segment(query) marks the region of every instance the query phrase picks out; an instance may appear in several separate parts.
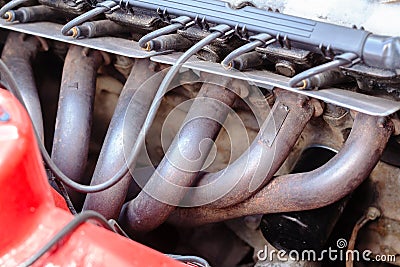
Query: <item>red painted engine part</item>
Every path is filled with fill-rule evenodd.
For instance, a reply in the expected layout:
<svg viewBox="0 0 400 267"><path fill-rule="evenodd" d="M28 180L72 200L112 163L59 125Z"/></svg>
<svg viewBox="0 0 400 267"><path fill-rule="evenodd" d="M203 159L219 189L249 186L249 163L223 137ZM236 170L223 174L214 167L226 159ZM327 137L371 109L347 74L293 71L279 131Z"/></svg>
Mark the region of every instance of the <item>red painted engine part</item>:
<svg viewBox="0 0 400 267"><path fill-rule="evenodd" d="M42 247L61 229L72 220L73 215L66 211L66 205L57 193L51 189L48 183L34 135L30 120L26 112L19 102L7 91L0 89L0 266L17 266L29 258ZM146 266L169 266L176 267L185 265L149 248L91 223L84 223L57 245L38 260L34 266Z"/></svg>

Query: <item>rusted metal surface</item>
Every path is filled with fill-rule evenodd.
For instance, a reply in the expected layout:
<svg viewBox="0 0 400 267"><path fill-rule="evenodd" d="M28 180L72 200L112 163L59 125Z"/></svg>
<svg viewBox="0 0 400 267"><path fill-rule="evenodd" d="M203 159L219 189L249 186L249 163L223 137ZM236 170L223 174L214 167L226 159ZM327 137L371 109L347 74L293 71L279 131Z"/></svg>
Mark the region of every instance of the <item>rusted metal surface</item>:
<svg viewBox="0 0 400 267"><path fill-rule="evenodd" d="M352 231L352 233L347 247L347 251L354 251L357 237L360 230L360 229L370 221L374 221L375 220L381 216L381 212L377 208L373 207L369 207L367 212L357 221ZM350 259L346 259L346 267L353 267L354 265L354 259L352 258L348 258Z"/></svg>
<svg viewBox="0 0 400 267"><path fill-rule="evenodd" d="M370 175L371 192L373 196L371 205L378 207L382 213L381 217L377 221L371 222L362 228L357 238L357 248L360 250L371 250L373 255L397 255L395 261L389 260L391 265L392 264L400 266L400 236L400 216L399 212L400 206L399 198L400 180L400 169L394 166L381 162L379 162L377 166Z"/></svg>
<svg viewBox="0 0 400 267"><path fill-rule="evenodd" d="M163 77L163 73L154 76L158 71L158 65L153 63L146 59L136 61L126 82L122 91L103 144L91 183L92 184L100 184L107 180L120 170L126 162L126 158L139 134L140 130L145 119L149 108L160 83ZM121 181L112 187L104 191L87 195L83 209L86 210L94 210L100 213L108 219L112 218L114 219L118 218L119 212L125 199L128 188L132 180L131 174L127 174Z"/></svg>
<svg viewBox="0 0 400 267"><path fill-rule="evenodd" d="M71 45L69 49L65 60L61 84L57 115L53 143L52 154L52 158L57 166L69 177L75 181L79 182L83 182L82 177L85 170L88 154L92 122L93 108L96 85L97 70L103 62L101 52ZM83 201L82 195L68 188L69 194L76 205L81 206Z"/></svg>
<svg viewBox="0 0 400 267"><path fill-rule="evenodd" d="M2 52L2 59L12 72L21 91L21 94L33 123L34 126L43 140L43 123L41 107L35 82L32 66L32 61L36 56L39 50L43 48L43 44L38 38L15 32L10 32Z"/></svg>
<svg viewBox="0 0 400 267"><path fill-rule="evenodd" d="M277 171L288 156L304 128L313 115L314 110L313 106L305 97L282 90L278 89L274 91L278 97L269 115L261 128L260 132L253 142L248 150L238 159L226 168L218 172L205 174L200 181L197 188L190 197L194 203L199 203L212 202L207 206L220 208L230 206L241 202L257 192L257 190L265 186ZM205 187L208 183L213 185ZM280 115L282 108L284 113ZM210 201L203 199L208 197Z"/></svg>
<svg viewBox="0 0 400 267"><path fill-rule="evenodd" d="M197 97L194 101L184 122L178 134L155 172L143 189L136 198L125 205L121 213L120 220L122 224L130 232L145 232L154 229L164 222L179 203L185 195L189 187L194 183L198 172L202 169L204 164L213 145L209 140L215 140L235 100L235 93L228 89L231 80L222 80L218 77L212 77L204 83Z"/></svg>
<svg viewBox="0 0 400 267"><path fill-rule="evenodd" d="M247 200L237 205L222 209L209 208L207 207L179 209L171 219L173 222L184 225L197 225L225 220L232 218L255 214L262 214L305 210L319 208L332 203L346 196L361 184L368 176L376 165L393 130L393 124L385 118L366 115L358 112L348 140L340 152L325 165L311 172L279 176L256 194Z"/></svg>

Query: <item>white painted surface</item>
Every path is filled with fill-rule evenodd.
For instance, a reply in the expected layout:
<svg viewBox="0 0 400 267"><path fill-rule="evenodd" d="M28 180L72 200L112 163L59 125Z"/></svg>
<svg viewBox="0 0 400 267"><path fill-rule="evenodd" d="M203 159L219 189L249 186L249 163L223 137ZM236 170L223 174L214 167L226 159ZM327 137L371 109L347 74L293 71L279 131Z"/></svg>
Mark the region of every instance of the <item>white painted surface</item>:
<svg viewBox="0 0 400 267"><path fill-rule="evenodd" d="M358 28L362 26L367 30L376 34L396 36L400 36L400 0L249 0L222 0L236 6L244 2L249 2L260 8L265 9L272 8L273 10L277 9L282 13L295 16L351 27L355 24Z"/></svg>

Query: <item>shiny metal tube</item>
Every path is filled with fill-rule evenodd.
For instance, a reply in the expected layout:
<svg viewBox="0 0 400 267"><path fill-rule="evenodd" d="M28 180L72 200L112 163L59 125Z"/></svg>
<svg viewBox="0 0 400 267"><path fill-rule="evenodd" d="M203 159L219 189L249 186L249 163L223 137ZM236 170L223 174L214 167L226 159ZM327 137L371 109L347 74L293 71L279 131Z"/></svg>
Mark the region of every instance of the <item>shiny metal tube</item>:
<svg viewBox="0 0 400 267"><path fill-rule="evenodd" d="M222 82L220 77L211 76L211 79L204 83L193 103L181 128L155 172L135 199L125 204L121 212L120 221L127 231L131 233L149 231L161 225L180 202L190 187L194 183L198 173L202 168L213 145L212 140L216 139L223 124L235 100L235 93L228 89L231 81L227 80Z"/></svg>
<svg viewBox="0 0 400 267"><path fill-rule="evenodd" d="M32 61L42 47L42 44L38 38L15 32L10 32L8 36L1 56L3 60L13 74L21 90L21 94L24 101L28 112L32 120L33 124L42 140L43 142L43 136L44 132L43 127L43 123L41 107L34 77L32 66Z"/></svg>
<svg viewBox="0 0 400 267"><path fill-rule="evenodd" d="M153 99L164 76L164 72L158 72L158 66L154 63L147 59L136 60L136 61L126 82L120 96L99 156L91 183L91 185L100 184L107 180L120 170L126 162L126 158L138 137L141 128L144 122ZM88 194L84 204L83 210L94 210L100 213L108 219L117 219L132 179L131 175L127 174L122 180L110 188L101 192Z"/></svg>
<svg viewBox="0 0 400 267"><path fill-rule="evenodd" d="M312 172L284 175L276 178L256 194L242 203L227 208L219 209L206 207L178 209L171 217L171 222L179 225L192 226L221 221L248 215L274 213L316 209L327 205L339 200L353 191L367 178L377 163L393 130L393 124L384 118L358 113L350 135L344 146L337 155L326 164Z"/></svg>
<svg viewBox="0 0 400 267"><path fill-rule="evenodd" d="M87 162L91 130L97 71L100 66L103 62L103 57L99 51L91 50L78 46L71 45L66 56L62 76L56 121L51 157L60 170L73 180L81 183ZM75 191L67 188L73 202L77 207L82 207L83 196Z"/></svg>
<svg viewBox="0 0 400 267"><path fill-rule="evenodd" d="M279 89L277 89L273 92L277 95L277 99L269 115L262 125L259 133L247 151L238 159L226 168L216 173L209 173L203 176L197 187L190 196L189 206L197 205L195 203L210 203L206 206L220 208L230 206L241 202L253 195L261 188L267 184L283 163L288 156L307 123L311 118L314 112L314 108L308 99L300 95Z"/></svg>

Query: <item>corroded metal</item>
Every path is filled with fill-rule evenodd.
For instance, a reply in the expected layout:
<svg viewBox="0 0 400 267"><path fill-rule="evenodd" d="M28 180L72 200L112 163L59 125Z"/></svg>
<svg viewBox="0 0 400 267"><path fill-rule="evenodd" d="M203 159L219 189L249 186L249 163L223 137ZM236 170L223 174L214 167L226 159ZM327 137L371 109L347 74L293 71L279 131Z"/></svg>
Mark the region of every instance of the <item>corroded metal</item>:
<svg viewBox="0 0 400 267"><path fill-rule="evenodd" d="M300 95L278 89L276 89L277 100L269 115L261 127L260 132L246 152L238 159L225 169L215 173L209 173L203 176L196 189L190 197L193 204L198 203L208 203L207 198L211 203L207 206L220 208L230 206L241 202L257 192L257 190L266 185L277 171L288 156L301 133L313 114L314 110L313 106L308 99Z"/></svg>
<svg viewBox="0 0 400 267"><path fill-rule="evenodd" d="M178 209L171 220L176 223L184 225L198 225L213 222L221 221L246 215L285 212L313 209L325 206L338 200L349 194L361 184L369 175L377 163L393 130L393 124L384 118L371 116L358 113L349 137L341 151L325 165L311 172L279 176L256 194L244 202L227 208L219 209L206 207Z"/></svg>
<svg viewBox="0 0 400 267"><path fill-rule="evenodd" d="M103 61L101 53L95 50L87 51L87 49L77 46L70 46L69 50L65 59L64 67L62 77L58 107L53 143L52 158L61 171L76 182L84 182L82 177L85 170L88 154L91 130L97 71ZM82 205L82 195L72 190L68 190L72 199L78 207Z"/></svg>
<svg viewBox="0 0 400 267"><path fill-rule="evenodd" d="M103 144L93 177L91 183L92 185L103 183L119 171L126 162L126 158L138 136L156 92L163 77L163 74L154 76L158 71L158 65L150 62L148 59L136 60L136 61L127 80L122 91ZM96 210L108 219L114 218L118 218L119 213L132 179L131 175L128 173L122 180L112 187L99 193L88 194L85 201L83 210ZM145 86L143 90L142 84Z"/></svg>
<svg viewBox="0 0 400 267"><path fill-rule="evenodd" d="M130 232L143 232L151 230L157 227L164 222L179 203L184 196L188 189L195 181L197 174L202 168L214 143L209 140L215 140L235 100L235 93L228 89L231 80L218 81L219 78L214 76L203 85L197 97L194 101L184 122L178 134L155 172L143 189L136 198L125 205L121 213L120 220L122 224Z"/></svg>

